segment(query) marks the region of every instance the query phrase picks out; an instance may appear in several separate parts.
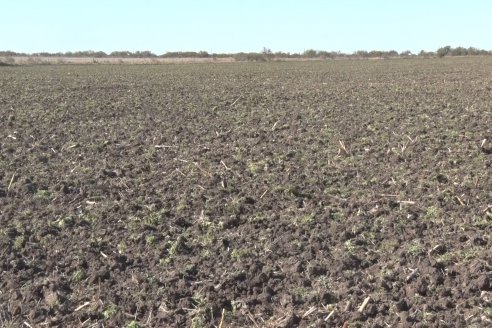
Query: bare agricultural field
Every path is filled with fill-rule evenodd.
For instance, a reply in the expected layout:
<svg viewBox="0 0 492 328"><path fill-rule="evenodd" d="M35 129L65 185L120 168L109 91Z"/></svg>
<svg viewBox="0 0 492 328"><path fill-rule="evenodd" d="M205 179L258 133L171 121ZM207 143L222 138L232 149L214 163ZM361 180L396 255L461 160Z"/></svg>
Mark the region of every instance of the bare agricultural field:
<svg viewBox="0 0 492 328"><path fill-rule="evenodd" d="M54 57L32 56L16 56L14 57L0 57L0 62L18 65L28 65L51 64L128 64L167 64L171 63L175 64L180 63L216 63L233 62L234 58L230 57L218 58L160 58L122 58L110 57L102 58L80 57Z"/></svg>
<svg viewBox="0 0 492 328"><path fill-rule="evenodd" d="M492 143L492 58L447 58L417 60L248 63L169 65L60 65L0 67L0 327L352 327L487 327L492 323Z"/></svg>

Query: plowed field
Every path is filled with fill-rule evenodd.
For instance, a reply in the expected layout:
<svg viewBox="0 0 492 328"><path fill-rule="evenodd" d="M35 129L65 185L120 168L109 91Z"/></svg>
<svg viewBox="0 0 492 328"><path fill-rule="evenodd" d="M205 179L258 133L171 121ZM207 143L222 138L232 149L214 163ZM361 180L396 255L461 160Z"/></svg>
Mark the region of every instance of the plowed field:
<svg viewBox="0 0 492 328"><path fill-rule="evenodd" d="M0 327L447 327L491 327L492 320L492 58L404 60L160 65L55 65L0 68Z"/></svg>

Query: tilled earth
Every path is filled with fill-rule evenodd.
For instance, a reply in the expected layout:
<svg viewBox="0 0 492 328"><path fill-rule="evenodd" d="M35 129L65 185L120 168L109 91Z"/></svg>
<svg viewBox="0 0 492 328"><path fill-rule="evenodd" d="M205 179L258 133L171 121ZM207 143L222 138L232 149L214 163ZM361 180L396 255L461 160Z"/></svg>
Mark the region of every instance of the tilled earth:
<svg viewBox="0 0 492 328"><path fill-rule="evenodd" d="M492 58L455 59L158 65L139 66L119 65L0 67L0 327L435 327L487 327L492 325Z"/></svg>

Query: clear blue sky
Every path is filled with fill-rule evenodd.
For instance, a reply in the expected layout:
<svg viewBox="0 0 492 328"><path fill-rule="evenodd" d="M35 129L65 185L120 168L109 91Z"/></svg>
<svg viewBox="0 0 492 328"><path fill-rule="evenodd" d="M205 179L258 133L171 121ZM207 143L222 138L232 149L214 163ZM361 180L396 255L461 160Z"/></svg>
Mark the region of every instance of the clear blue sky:
<svg viewBox="0 0 492 328"><path fill-rule="evenodd" d="M405 0L325 0L270 1L252 0L185 0L181 1L153 0L0 0L1 17L0 22L0 50L10 50L27 53L46 51L50 52L84 50L101 50L107 52L118 50L150 50L158 55L168 51L197 51L220 52L261 51L264 46L274 51L301 52L308 49L349 52L359 50L390 50L405 51L435 50L441 46L471 46L492 50L492 1L486 0Z"/></svg>

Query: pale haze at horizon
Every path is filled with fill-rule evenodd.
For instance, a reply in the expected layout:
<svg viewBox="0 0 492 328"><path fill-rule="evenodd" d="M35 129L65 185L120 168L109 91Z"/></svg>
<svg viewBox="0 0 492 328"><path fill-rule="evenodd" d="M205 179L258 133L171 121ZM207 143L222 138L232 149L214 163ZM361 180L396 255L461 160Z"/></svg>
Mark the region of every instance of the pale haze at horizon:
<svg viewBox="0 0 492 328"><path fill-rule="evenodd" d="M491 39L489 33L492 29L492 1L420 1L377 0L319 1L314 0L298 1L227 1L223 0L209 1L186 0L182 1L139 1L91 0L81 1L39 0L3 0L2 9L0 49L26 53L89 50L110 52L119 50L140 51L149 50L157 54L173 51L206 51L210 53L228 53L260 51L265 47L275 51L298 53L308 49L335 51L350 53L359 50L395 50L400 52L407 50L417 53L421 50L433 51L442 46L471 46L488 50L492 49Z"/></svg>

